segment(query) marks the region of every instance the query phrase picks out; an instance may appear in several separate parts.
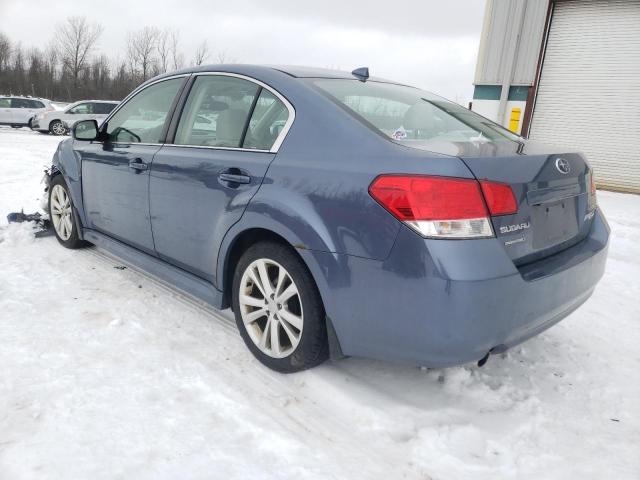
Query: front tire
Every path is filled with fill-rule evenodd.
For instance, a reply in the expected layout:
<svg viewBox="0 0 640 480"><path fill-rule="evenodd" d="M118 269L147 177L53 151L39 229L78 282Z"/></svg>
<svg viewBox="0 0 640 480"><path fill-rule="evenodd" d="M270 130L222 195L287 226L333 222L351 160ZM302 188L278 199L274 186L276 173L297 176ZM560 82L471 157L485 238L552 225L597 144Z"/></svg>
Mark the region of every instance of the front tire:
<svg viewBox="0 0 640 480"><path fill-rule="evenodd" d="M233 292L232 301L237 326L246 345L256 358L267 367L282 373L291 373L314 367L328 359L328 346L324 310L320 296L314 281L306 266L290 247L274 242L262 242L249 247L239 260L235 270L232 285Z"/></svg>
<svg viewBox="0 0 640 480"><path fill-rule="evenodd" d="M78 233L79 226L73 211L73 204L65 181L62 175L56 175L51 182L49 192L49 214L55 235L61 245L70 249L75 249L83 247L88 244L79 238Z"/></svg>

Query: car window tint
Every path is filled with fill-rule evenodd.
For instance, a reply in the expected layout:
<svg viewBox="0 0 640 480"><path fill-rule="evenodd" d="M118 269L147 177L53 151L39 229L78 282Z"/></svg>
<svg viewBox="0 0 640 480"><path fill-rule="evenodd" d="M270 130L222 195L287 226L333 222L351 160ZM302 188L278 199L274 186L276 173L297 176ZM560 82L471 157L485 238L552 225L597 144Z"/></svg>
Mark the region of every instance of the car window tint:
<svg viewBox="0 0 640 480"><path fill-rule="evenodd" d="M111 112L115 106L115 104L109 103L94 103L94 114L103 114L101 115L107 114Z"/></svg>
<svg viewBox="0 0 640 480"><path fill-rule="evenodd" d="M11 108L11 103L10 99L6 98L0 98L0 108Z"/></svg>
<svg viewBox="0 0 640 480"><path fill-rule="evenodd" d="M19 98L13 98L11 101L11 107L14 108L31 108L27 99Z"/></svg>
<svg viewBox="0 0 640 480"><path fill-rule="evenodd" d="M107 134L110 141L125 143L160 143L163 128L173 101L183 82L184 78L176 78L154 84L142 90L124 104L109 121L107 127Z"/></svg>
<svg viewBox="0 0 640 480"><path fill-rule="evenodd" d="M37 109L41 108L45 108L44 104L41 102L36 100L32 100L30 101L31 105L31 108L35 108Z"/></svg>
<svg viewBox="0 0 640 480"><path fill-rule="evenodd" d="M82 103L70 109L67 113L74 114L90 114L93 112L92 105L91 103Z"/></svg>
<svg viewBox="0 0 640 480"><path fill-rule="evenodd" d="M251 107L260 87L254 83L243 79L226 76L200 76L196 79L190 92L179 122L174 144L182 145L213 146L226 147L239 147Z"/></svg>
<svg viewBox="0 0 640 480"><path fill-rule="evenodd" d="M289 115L288 109L281 100L268 90L264 89L261 92L253 112L243 146L245 148L267 150L271 148L287 122Z"/></svg>

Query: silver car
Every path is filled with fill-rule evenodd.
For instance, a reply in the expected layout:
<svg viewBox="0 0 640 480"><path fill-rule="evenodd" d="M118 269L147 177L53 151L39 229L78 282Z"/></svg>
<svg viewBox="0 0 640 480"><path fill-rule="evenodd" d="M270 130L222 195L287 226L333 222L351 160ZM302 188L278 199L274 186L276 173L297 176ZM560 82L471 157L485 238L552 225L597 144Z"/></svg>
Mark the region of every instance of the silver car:
<svg viewBox="0 0 640 480"><path fill-rule="evenodd" d="M0 96L0 125L9 125L16 128L26 126L31 126L33 117L38 114L54 110L53 106L49 100L38 98L15 96Z"/></svg>
<svg viewBox="0 0 640 480"><path fill-rule="evenodd" d="M75 123L82 120L87 120L94 119L101 123L115 107L120 102L114 101L90 100L83 100L71 104L61 111L50 111L41 113L35 116L30 127L42 133L51 133L55 135L65 135Z"/></svg>

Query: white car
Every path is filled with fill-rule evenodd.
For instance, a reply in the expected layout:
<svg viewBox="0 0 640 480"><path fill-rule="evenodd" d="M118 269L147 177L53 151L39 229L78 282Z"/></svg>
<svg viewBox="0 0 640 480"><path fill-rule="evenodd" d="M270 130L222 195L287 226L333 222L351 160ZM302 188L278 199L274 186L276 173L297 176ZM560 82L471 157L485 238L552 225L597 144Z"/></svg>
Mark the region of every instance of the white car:
<svg viewBox="0 0 640 480"><path fill-rule="evenodd" d="M61 111L56 110L41 113L35 116L30 127L42 133L51 133L55 135L62 135L67 133L77 121L95 119L99 123L106 118L119 102L115 101L89 100L83 100L71 104Z"/></svg>
<svg viewBox="0 0 640 480"><path fill-rule="evenodd" d="M49 100L38 98L15 96L0 96L0 125L9 125L16 128L26 126L31 126L33 117L38 114L54 110L53 106Z"/></svg>

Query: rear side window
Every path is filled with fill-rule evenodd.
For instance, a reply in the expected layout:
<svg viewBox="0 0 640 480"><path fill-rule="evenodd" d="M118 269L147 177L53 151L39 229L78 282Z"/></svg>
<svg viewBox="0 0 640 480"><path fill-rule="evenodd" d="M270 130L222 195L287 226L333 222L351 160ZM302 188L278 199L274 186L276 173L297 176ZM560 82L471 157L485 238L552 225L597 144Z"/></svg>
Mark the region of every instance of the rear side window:
<svg viewBox="0 0 640 480"><path fill-rule="evenodd" d="M156 83L145 88L130 99L112 116L107 125L107 132L110 141L124 143L160 143L165 123L173 102L184 80L183 78L175 78Z"/></svg>
<svg viewBox="0 0 640 480"><path fill-rule="evenodd" d="M41 108L45 108L44 104L42 102L35 100L31 100L32 108L40 109Z"/></svg>
<svg viewBox="0 0 640 480"><path fill-rule="evenodd" d="M33 108L30 103L31 102L27 99L21 98L12 98L11 101L11 107L14 108L25 108L25 109L29 108Z"/></svg>
<svg viewBox="0 0 640 480"><path fill-rule="evenodd" d="M116 104L110 103L95 103L94 102L93 107L94 114L108 114L115 108Z"/></svg>
<svg viewBox="0 0 640 480"><path fill-rule="evenodd" d="M258 100L253 111L243 146L245 148L267 150L271 148L286 124L289 116L288 110L284 103L268 90L262 89Z"/></svg>
<svg viewBox="0 0 640 480"><path fill-rule="evenodd" d="M426 143L444 141L482 141L517 140L519 136L461 106L437 96L415 88L399 85L372 81L362 82L357 80L337 79L314 80L315 85L344 107L371 126L392 139L401 143L420 148Z"/></svg>
<svg viewBox="0 0 640 480"><path fill-rule="evenodd" d="M211 146L236 148L240 146L245 135L249 114L260 88L257 84L240 78L218 75L206 75L197 77L192 87L181 115L175 137L174 143L178 145Z"/></svg>

